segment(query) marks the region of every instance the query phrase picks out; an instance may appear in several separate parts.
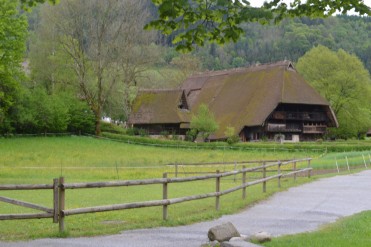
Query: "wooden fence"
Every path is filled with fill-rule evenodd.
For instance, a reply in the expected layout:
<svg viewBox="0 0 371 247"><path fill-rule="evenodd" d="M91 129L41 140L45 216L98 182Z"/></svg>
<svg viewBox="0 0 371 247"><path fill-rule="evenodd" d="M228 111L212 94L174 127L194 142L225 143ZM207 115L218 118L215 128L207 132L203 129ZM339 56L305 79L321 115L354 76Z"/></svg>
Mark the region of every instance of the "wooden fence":
<svg viewBox="0 0 371 247"><path fill-rule="evenodd" d="M167 173L163 173L163 178L138 180L132 180L108 182L78 183L65 183L64 178L54 179L52 185L45 184L41 185L0 185L0 191L5 190L53 190L53 208L47 208L43 206L4 197L0 196L0 201L38 210L42 211L45 213L22 214L4 214L0 215L0 220L30 219L41 218L52 218L54 223L59 223L59 231L63 232L65 227L64 222L66 216L81 214L109 211L139 208L146 207L163 206L163 220L167 220L168 216L168 206L174 204L213 197L216 197L215 206L216 210L220 210L220 197L227 194L240 190L242 190L242 199L246 199L246 188L253 185L262 184L262 191L266 193L266 182L277 178L279 188L281 185L281 178L292 175L295 181L298 173L307 172L308 179L311 175L311 158L301 159L285 161L277 161L269 164L264 162L259 166L248 168L244 167L240 170L231 171L220 173L218 170L216 173L199 176L170 178ZM69 209L65 209L65 195L67 190L74 189L103 188L112 187L153 185L156 184L162 184L163 200L157 200L119 204L81 208ZM172 183L179 183L204 180L209 180L214 178L216 183L214 192L177 198L168 198L168 186ZM242 174L241 184L232 188L221 191L220 183L222 178L238 175L236 174ZM248 172L262 172L262 177L249 182L245 179ZM297 162L307 162L306 168L297 169ZM288 170L281 169L282 165L292 164L292 169ZM267 171L277 173L271 176L267 176ZM276 171L273 167L277 167Z"/></svg>
<svg viewBox="0 0 371 247"><path fill-rule="evenodd" d="M189 167L212 167L216 166L221 167L219 166L228 167L233 166L233 170L236 171L238 170L237 167L242 165L251 164L264 165L262 164L276 163L279 161L275 160L251 160L249 161L239 161L217 162L210 162L188 163L177 163L169 164L166 166L173 167L174 167L174 172L168 172L168 174L171 174L177 177L181 175L185 176L190 175L208 173L213 173L216 171L191 171L193 172L180 171L180 168ZM286 162L290 160L288 160L279 160L282 162Z"/></svg>

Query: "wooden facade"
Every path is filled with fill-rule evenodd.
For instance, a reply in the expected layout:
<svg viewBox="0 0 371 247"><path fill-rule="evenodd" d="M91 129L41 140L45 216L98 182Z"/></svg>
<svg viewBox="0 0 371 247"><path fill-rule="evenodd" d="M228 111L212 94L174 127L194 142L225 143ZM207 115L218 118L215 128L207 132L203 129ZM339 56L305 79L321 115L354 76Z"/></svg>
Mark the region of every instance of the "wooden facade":
<svg viewBox="0 0 371 247"><path fill-rule="evenodd" d="M245 141L254 141L262 139L275 140L279 134L283 137L284 141L301 141L314 140L323 137L327 130L329 119L326 112L326 108L322 106L316 105L285 104L284 104L280 104L270 115L266 120L262 126L256 127L248 127L244 128L243 133L239 135L243 137Z"/></svg>

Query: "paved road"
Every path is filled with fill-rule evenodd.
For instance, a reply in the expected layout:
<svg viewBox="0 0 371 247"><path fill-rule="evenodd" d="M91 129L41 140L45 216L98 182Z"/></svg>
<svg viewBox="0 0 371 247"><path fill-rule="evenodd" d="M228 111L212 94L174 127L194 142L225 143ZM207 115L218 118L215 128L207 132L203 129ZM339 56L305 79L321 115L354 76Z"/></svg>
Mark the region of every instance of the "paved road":
<svg viewBox="0 0 371 247"><path fill-rule="evenodd" d="M241 234L249 235L259 231L266 231L276 236L314 230L323 224L336 221L340 217L351 215L366 210L371 210L371 171L364 171L360 173L323 179L278 193L265 201L234 215L225 216L213 221L199 223L187 226L171 227L126 231L120 234L111 236L59 239L43 239L26 242L5 243L0 241L0 247L19 247L23 246L40 247L48 246L63 247L67 246L76 247L119 247L182 247L199 246L207 241L207 232L210 227L226 222L232 222Z"/></svg>

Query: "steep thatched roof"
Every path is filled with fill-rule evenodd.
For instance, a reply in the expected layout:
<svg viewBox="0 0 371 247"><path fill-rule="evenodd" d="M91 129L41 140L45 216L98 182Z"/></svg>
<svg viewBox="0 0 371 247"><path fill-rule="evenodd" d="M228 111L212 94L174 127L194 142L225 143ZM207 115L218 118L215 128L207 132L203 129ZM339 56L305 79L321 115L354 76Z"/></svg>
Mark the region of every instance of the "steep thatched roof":
<svg viewBox="0 0 371 247"><path fill-rule="evenodd" d="M129 118L128 122L134 124L153 124L176 123L182 123L190 121L190 114L188 110L179 108L179 104L180 105L184 94L183 90L178 89L176 90L143 90L139 91L138 95L133 103L132 112Z"/></svg>
<svg viewBox="0 0 371 247"><path fill-rule="evenodd" d="M333 125L337 126L336 119L331 112L328 102L322 97L310 86L305 81L296 71L289 60L276 63L223 71L211 72L190 77L184 83L182 87L186 92L191 110L195 112L198 107L201 103L207 104L215 116L220 128L211 138L223 138L226 127L230 126L235 128L236 133L240 132L244 126L261 126L267 118L280 103L298 104L322 105L329 108L330 119L334 121Z"/></svg>

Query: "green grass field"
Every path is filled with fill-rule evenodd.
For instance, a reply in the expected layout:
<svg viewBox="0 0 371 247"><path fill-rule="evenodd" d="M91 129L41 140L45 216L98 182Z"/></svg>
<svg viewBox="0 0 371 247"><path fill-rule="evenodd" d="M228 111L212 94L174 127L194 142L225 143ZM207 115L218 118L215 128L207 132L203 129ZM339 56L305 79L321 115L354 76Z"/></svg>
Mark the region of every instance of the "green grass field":
<svg viewBox="0 0 371 247"><path fill-rule="evenodd" d="M286 246L295 247L347 247L352 246L363 247L367 247L371 246L371 211L366 211L353 216L340 219L335 223L324 226L319 230L314 232L285 236L273 239L272 242L266 243L263 246L272 247L288 247Z"/></svg>
<svg viewBox="0 0 371 247"><path fill-rule="evenodd" d="M201 162L227 162L255 160L284 159L311 157L318 154L311 152L273 152L234 150L217 150L201 149L165 148L135 145L106 140L101 140L88 137L34 137L26 138L0 139L0 167L1 171L0 175L1 183L44 183L62 175L67 177L68 181L74 181L78 182L100 180L135 179L161 177L163 172L173 172L175 168L167 164L179 164ZM223 170L224 166L208 168L214 171L218 169ZM182 167L180 171L190 171L195 169Z"/></svg>
<svg viewBox="0 0 371 247"><path fill-rule="evenodd" d="M330 166L333 156L326 155L318 159L318 152L303 151L299 152L271 152L255 150L228 150L168 148L134 145L108 140L74 136L70 137L41 137L0 139L0 184L30 184L51 183L53 178L64 176L67 183L76 182L90 182L152 178L161 177L164 172L174 172L174 166L167 166L171 163L181 164L199 162L225 162L276 159L286 159L310 157L317 157L312 163L315 166ZM66 236L84 236L117 233L126 229L143 228L159 226L169 226L187 224L199 221L213 219L222 215L236 212L255 202L266 198L274 192L279 191L276 179L268 183L267 193L263 194L261 185L254 186L247 189L248 199L241 200L241 191L235 192L221 198L221 211L215 211L215 198L189 202L169 206L169 221L162 221L162 207L156 207L71 216L66 217ZM142 186L98 189L66 190L66 209L161 199L162 195L162 185ZM24 220L2 221L0 225L0 240L11 240L58 236L58 224L53 224L50 218L40 220ZM180 184L169 184L169 198L206 193L215 191L215 180L211 180ZM3 196L51 207L52 203L52 191L0 191L0 195ZM187 176L183 173L195 171L209 172L234 170L234 166L219 165L217 166L179 166L179 176ZM0 214L37 212L31 210L0 202ZM281 190L313 180L300 176L295 183L292 178L283 179ZM239 185L241 181L239 176L236 180L222 178L221 186L223 190ZM249 173L248 180L261 176L261 173ZM360 156L358 152L353 152L354 157L349 159ZM297 166L307 166L305 162ZM282 167L287 170L291 167Z"/></svg>

